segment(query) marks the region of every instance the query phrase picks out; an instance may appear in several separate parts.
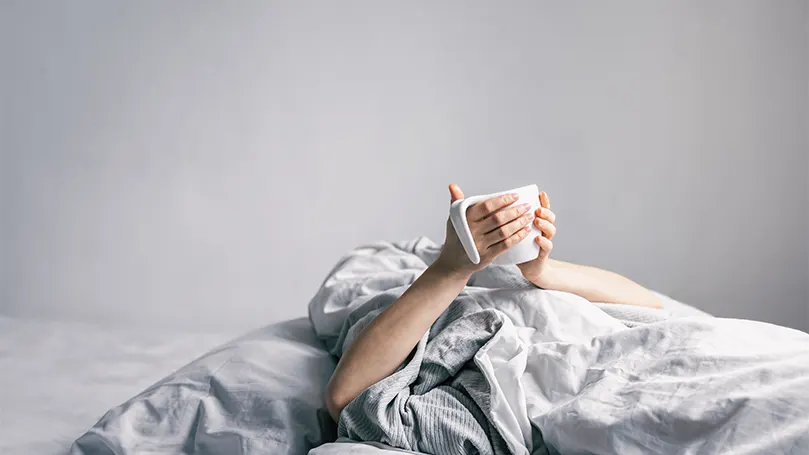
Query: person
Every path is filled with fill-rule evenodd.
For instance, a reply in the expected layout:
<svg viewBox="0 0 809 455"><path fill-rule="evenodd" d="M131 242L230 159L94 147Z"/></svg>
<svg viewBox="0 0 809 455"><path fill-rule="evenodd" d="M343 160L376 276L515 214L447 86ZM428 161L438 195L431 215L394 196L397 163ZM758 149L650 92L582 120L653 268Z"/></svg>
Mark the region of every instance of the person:
<svg viewBox="0 0 809 455"><path fill-rule="evenodd" d="M423 335L454 300L470 278L471 274L489 265L496 257L528 235L533 222L543 234L535 238L541 248L537 259L517 265L523 276L539 288L573 293L593 302L628 304L662 309L662 304L654 293L640 285L618 274L601 269L554 260L549 257L553 247L552 239L556 233L555 215L551 210L550 199L544 191L539 194L540 206L535 212L530 212L530 203L508 207L518 199L512 194L496 196L471 206L467 211L470 229L481 258L479 264L473 264L468 258L449 220L446 229L446 238L438 257L399 298L375 318L359 335L344 353L326 387L325 402L330 415L337 422L343 408L368 387L393 373L408 357ZM465 197L458 185L450 184L451 203Z"/></svg>

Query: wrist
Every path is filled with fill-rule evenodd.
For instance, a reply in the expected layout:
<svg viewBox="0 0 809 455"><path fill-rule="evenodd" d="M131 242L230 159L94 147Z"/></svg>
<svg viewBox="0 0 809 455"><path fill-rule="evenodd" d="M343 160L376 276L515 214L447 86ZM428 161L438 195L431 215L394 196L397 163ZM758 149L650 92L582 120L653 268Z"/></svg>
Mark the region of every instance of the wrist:
<svg viewBox="0 0 809 455"><path fill-rule="evenodd" d="M452 264L444 259L444 258L440 256L430 265L429 265L425 273L431 273L454 280L462 281L465 283L469 280L472 274L472 271L468 270L464 267Z"/></svg>
<svg viewBox="0 0 809 455"><path fill-rule="evenodd" d="M540 271L534 274L525 275L525 278L538 287L542 289L554 289L555 275L555 269L553 264L550 259L546 259Z"/></svg>

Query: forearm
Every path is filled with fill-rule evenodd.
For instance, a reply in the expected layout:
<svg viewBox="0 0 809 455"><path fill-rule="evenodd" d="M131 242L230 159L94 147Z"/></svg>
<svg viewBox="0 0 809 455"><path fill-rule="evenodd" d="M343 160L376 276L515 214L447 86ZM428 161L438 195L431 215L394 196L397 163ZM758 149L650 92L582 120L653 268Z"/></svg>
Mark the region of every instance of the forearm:
<svg viewBox="0 0 809 455"><path fill-rule="evenodd" d="M433 264L388 308L363 330L342 356L334 373L327 386L326 393L327 408L334 419L338 421L341 410L352 400L368 387L393 373L408 356L424 334L455 298L465 285L469 277L467 274L447 271L438 264Z"/></svg>
<svg viewBox="0 0 809 455"><path fill-rule="evenodd" d="M567 292L578 295L592 302L625 304L655 308L662 308L662 304L654 293L642 286L619 274L598 268L574 264L556 260L548 259L549 262L542 278L534 283L543 288Z"/></svg>

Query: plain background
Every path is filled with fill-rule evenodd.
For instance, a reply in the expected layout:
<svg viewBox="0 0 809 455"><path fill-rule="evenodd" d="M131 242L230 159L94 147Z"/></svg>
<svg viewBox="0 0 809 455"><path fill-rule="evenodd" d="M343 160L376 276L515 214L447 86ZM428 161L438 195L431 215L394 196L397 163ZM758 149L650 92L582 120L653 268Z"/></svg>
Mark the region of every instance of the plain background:
<svg viewBox="0 0 809 455"><path fill-rule="evenodd" d="M90 320L106 324L157 325L204 330L246 328L305 314L307 303L337 258L358 244L425 236L442 243L448 204L447 183L458 182L471 195L535 183L549 192L558 218L554 257L608 268L716 315L764 320L806 330L809 326L809 161L809 8L806 1L423 2L107 1L50 2L6 0L0 3L0 191L0 312L17 316Z"/></svg>

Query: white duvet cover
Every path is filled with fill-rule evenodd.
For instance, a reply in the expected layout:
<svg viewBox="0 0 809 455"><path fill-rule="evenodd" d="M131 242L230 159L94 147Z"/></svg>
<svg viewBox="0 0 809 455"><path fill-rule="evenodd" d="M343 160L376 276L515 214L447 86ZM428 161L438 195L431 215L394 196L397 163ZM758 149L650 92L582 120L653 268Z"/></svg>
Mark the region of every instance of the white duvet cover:
<svg viewBox="0 0 809 455"><path fill-rule="evenodd" d="M468 286L459 298L503 313L511 323L504 325L473 359L486 376L493 394L491 418L514 454L533 453L532 431L539 430L549 453L578 454L805 454L809 453L809 335L801 331L755 321L677 314L673 312L655 322L643 323L631 328L590 302L568 293L494 286L483 275ZM395 243L382 242L357 248L338 263L309 307L317 335L328 341L338 336L354 310L381 302L391 302L433 261L439 247L423 237L414 241ZM430 437L424 428L419 437Z"/></svg>

